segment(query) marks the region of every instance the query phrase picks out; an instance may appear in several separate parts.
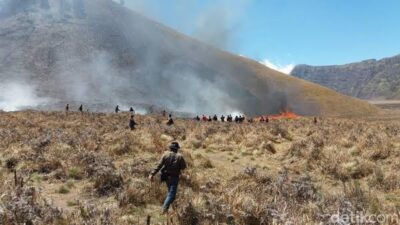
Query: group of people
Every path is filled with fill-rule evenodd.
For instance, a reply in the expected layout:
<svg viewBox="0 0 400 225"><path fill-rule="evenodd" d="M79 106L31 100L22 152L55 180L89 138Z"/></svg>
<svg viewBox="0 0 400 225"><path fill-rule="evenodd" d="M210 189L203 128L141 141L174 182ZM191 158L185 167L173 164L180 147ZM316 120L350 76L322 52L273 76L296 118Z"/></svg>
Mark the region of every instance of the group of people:
<svg viewBox="0 0 400 225"><path fill-rule="evenodd" d="M225 122L229 122L242 123L246 121L246 118L244 115L241 115L233 117L232 115L228 115L226 118L223 114L218 120L218 116L216 115L212 116L214 117L202 115L202 117L197 116L194 118L196 121L213 122L213 121L218 122L216 121ZM268 123L270 118L262 116L259 118L259 122L264 122ZM252 123L256 121L252 118L248 118L247 122Z"/></svg>
<svg viewBox="0 0 400 225"><path fill-rule="evenodd" d="M194 119L197 121L213 122L212 121L218 122L216 121L225 122L229 122L242 123L246 121L246 118L244 115L238 115L234 116L234 117L230 114L226 116L222 115L218 118L219 117L215 114L213 117L209 116L202 115L202 117L196 116ZM138 125L135 120L134 115L135 115L135 111L133 107L130 107L129 111L131 114L129 125L130 130L135 130L136 125ZM166 125L170 126L174 125L174 120L171 113L169 113L168 118ZM259 118L259 122L264 122L268 123L270 118L262 116ZM119 106L120 105L117 105L114 110L117 115L121 110ZM85 107L81 104L78 109L78 111L83 113ZM67 114L70 110L70 105L68 104L67 103L65 109L65 110ZM249 118L246 122L252 123L255 121L253 118ZM164 109L162 112L162 117L166 117L167 113Z"/></svg>
<svg viewBox="0 0 400 225"><path fill-rule="evenodd" d="M135 130L136 125L139 125L137 124L134 118L135 111L133 107L130 107L129 111L131 114L130 120L129 122L129 126L130 130ZM65 112L68 114L70 110L70 105L68 104L66 104L65 108ZM121 111L119 106L118 104L115 108L115 113L119 113ZM83 105L81 104L78 109L78 111L83 113L83 109L84 109ZM170 118L172 121L172 117L170 114ZM173 125L173 120L172 123Z"/></svg>
<svg viewBox="0 0 400 225"><path fill-rule="evenodd" d="M67 114L70 110L70 108L69 104L66 104L65 109L65 110ZM80 105L78 109L80 112L83 112L83 105Z"/></svg>
<svg viewBox="0 0 400 225"><path fill-rule="evenodd" d="M119 105L117 105L115 109L115 113L119 113L121 111L119 107ZM130 107L129 112L133 114L135 114L135 111L133 107Z"/></svg>
<svg viewBox="0 0 400 225"><path fill-rule="evenodd" d="M67 114L70 110L70 105L68 104L67 105L66 103L65 110ZM115 108L115 113L119 113L121 111L119 106L118 104ZM79 112L83 112L84 110L84 106L81 104L78 109ZM133 115L135 112L135 111L133 107L130 107L129 112L131 112ZM89 109L86 110L89 111Z"/></svg>
<svg viewBox="0 0 400 225"><path fill-rule="evenodd" d="M197 121L201 121L210 122L214 121L229 122L233 122L240 123L245 121L245 116L239 115L241 116L235 116L234 119L232 115L228 115L226 118L223 114L218 120L218 116L216 115L212 116L214 117L202 115L202 117L196 116L195 119Z"/></svg>

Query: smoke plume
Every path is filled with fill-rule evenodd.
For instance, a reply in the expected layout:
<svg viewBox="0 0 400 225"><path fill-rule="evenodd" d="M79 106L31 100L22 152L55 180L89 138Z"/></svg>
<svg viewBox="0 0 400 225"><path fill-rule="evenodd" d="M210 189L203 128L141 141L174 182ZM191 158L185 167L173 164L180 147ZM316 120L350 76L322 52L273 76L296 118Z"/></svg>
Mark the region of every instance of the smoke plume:
<svg viewBox="0 0 400 225"><path fill-rule="evenodd" d="M13 82L5 82L0 84L0 109L6 111L12 111L21 110L27 108L35 107L45 103L49 100L45 98L38 97L34 85L27 83L17 83Z"/></svg>
<svg viewBox="0 0 400 225"><path fill-rule="evenodd" d="M0 27L0 81L9 83L0 87L0 109L15 110L28 106L55 109L61 109L63 104L70 103L71 106L84 104L92 110L110 111L118 104L127 110L131 105L149 112L155 108L198 114L226 114L236 112L250 114L275 113L288 106L285 92L275 88L272 81L270 85L262 84L255 78L254 71L232 60L213 48L185 37L130 10L123 5L123 1L100 0L6 0L2 1ZM172 12L180 12L184 21L194 21L188 32L214 45L224 47L229 45L231 35L241 11L227 7L228 1L218 1L214 7L205 7L203 11L191 16L179 6ZM126 7L135 7L148 16L154 1L135 1L125 1ZM181 3L190 8L196 1L173 0L167 3L173 5ZM189 26L182 23L178 26Z"/></svg>
<svg viewBox="0 0 400 225"><path fill-rule="evenodd" d="M254 0L236 0L234 1L226 0L204 1L200 2L196 0L172 0L168 1L152 0L131 0L125 5L133 10L162 22L188 35L196 38L206 43L228 50L236 45L240 44L235 39L235 34L238 30L237 27L240 26L240 21L248 6Z"/></svg>

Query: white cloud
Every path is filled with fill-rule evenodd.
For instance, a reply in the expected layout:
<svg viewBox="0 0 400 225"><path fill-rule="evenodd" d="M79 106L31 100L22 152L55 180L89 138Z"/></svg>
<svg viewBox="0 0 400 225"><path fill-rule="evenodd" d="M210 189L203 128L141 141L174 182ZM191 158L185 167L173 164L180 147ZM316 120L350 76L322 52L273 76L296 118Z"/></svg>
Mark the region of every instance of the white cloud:
<svg viewBox="0 0 400 225"><path fill-rule="evenodd" d="M290 64L286 65L276 64L267 59L263 59L265 60L260 61L260 63L270 68L281 72L286 74L290 74L293 69L294 69L295 65L296 64Z"/></svg>

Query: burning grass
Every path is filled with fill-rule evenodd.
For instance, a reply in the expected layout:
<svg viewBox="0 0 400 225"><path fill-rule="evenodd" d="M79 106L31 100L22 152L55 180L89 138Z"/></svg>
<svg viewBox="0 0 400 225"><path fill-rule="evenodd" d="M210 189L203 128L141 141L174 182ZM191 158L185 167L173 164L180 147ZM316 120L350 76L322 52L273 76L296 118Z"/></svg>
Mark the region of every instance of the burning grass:
<svg viewBox="0 0 400 225"><path fill-rule="evenodd" d="M312 118L299 117L295 120L272 120L268 123L208 123L177 119L175 126L167 127L161 122L163 118L156 116L137 116L138 129L134 131L127 130L129 114L88 114L72 113L68 115L55 112L28 112L0 113L0 181L0 224L144 224L148 214L153 224L166 224L167 218L160 215L160 206L166 191L163 184L147 182L146 177L170 141L175 140L180 142L189 167L181 181L177 200L169 217L170 224L269 224L273 223L282 224L289 222L294 224L317 223L330 224L330 214L356 213L398 215L400 208L399 190L400 150L400 123L395 121L375 121L326 118L315 124Z"/></svg>

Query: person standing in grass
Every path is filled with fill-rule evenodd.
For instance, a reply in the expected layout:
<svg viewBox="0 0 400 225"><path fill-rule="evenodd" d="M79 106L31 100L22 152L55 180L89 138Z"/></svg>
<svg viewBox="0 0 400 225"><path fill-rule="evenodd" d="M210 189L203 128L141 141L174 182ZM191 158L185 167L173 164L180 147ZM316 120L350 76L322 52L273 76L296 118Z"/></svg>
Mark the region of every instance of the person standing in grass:
<svg viewBox="0 0 400 225"><path fill-rule="evenodd" d="M161 170L161 182L166 182L168 192L164 202L162 212L163 214L167 213L170 206L174 201L176 197L179 180L182 171L187 167L184 157L177 151L181 148L178 142L172 142L169 147L169 151L164 154L154 170L153 170L149 176L149 181L153 181L154 176Z"/></svg>
<svg viewBox="0 0 400 225"><path fill-rule="evenodd" d="M138 125L135 121L134 119L134 115L131 115L130 121L129 122L129 126L130 130L135 130L135 126Z"/></svg>
<svg viewBox="0 0 400 225"><path fill-rule="evenodd" d="M170 126L174 125L174 121L172 117L172 114L169 114L169 118L167 122L167 125Z"/></svg>

